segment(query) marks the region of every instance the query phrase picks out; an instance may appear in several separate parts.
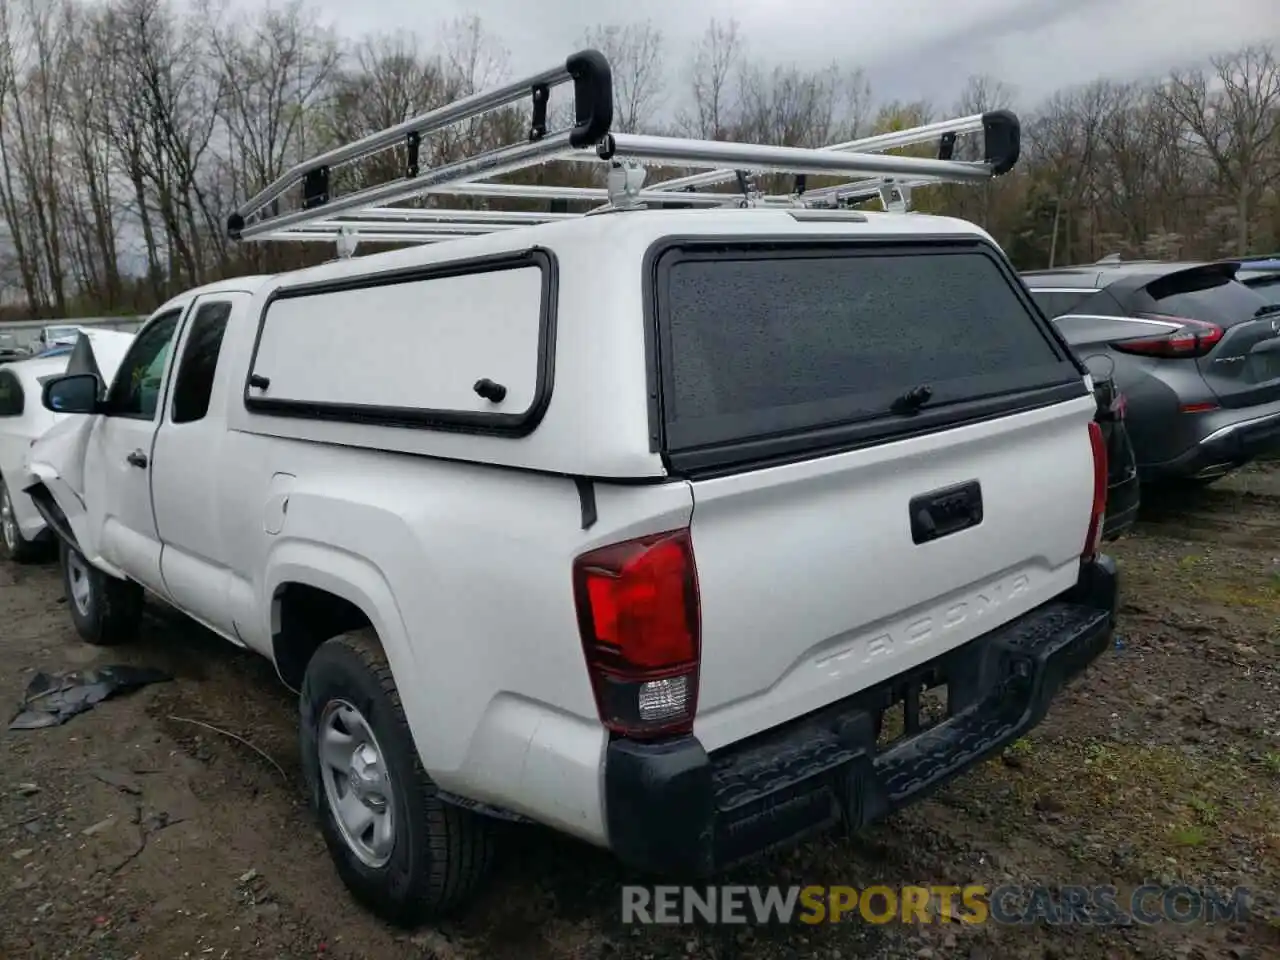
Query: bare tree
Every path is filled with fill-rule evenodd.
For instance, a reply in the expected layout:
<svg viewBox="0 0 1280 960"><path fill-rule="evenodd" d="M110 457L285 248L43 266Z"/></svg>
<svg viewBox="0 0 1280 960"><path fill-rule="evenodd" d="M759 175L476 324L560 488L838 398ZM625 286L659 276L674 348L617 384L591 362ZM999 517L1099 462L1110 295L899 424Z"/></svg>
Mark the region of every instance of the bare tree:
<svg viewBox="0 0 1280 960"><path fill-rule="evenodd" d="M723 23L713 19L696 48L688 72L688 79L692 105L679 113L678 126L686 134L705 139L727 140L738 122L740 103L733 83L740 66L743 47L737 21L733 20Z"/></svg>
<svg viewBox="0 0 1280 960"><path fill-rule="evenodd" d="M100 11L82 10L69 5L64 8L68 45L63 67L64 96L60 100L57 119L65 133L64 148L68 155L62 188L70 200L75 258L83 294L112 312L122 305L123 289L117 245L118 197L111 152L106 132L112 121L110 106L110 66L101 43Z"/></svg>
<svg viewBox="0 0 1280 960"><path fill-rule="evenodd" d="M23 247L23 255L29 259L27 268L38 307L65 314L67 303L64 252L64 196L60 186L59 169L62 159L58 146L57 112L62 100L63 67L67 56L67 11L62 7L45 5L38 0L23 0L10 22L7 74L13 87L4 113L7 192L11 193L4 206L11 207L15 218L25 211L32 234ZM17 220L9 219L11 230Z"/></svg>
<svg viewBox="0 0 1280 960"><path fill-rule="evenodd" d="M837 114L843 78L839 67L834 64L819 71L804 71L796 67L778 67L768 70L759 65L746 66L742 71L740 137L747 140L792 146L823 147L833 142L841 125Z"/></svg>
<svg viewBox="0 0 1280 960"><path fill-rule="evenodd" d="M268 7L253 19L221 22L219 10L205 8L210 46L222 79L222 116L229 139L224 148L238 161L236 175L244 178L240 193L250 193L279 176L286 168L299 160L307 151L307 119L325 95L339 61L339 46L330 32L319 25L313 13L297 0L277 9Z"/></svg>
<svg viewBox="0 0 1280 960"><path fill-rule="evenodd" d="M42 0L0 0L0 287L20 294L28 314L59 315L82 309L150 308L180 288L244 270L290 269L328 256L324 249L228 245L223 229L228 210L299 161L507 79L509 58L503 43L475 17L453 20L422 41L407 33L342 40L321 26L311 0L283 0L247 16L233 14L218 0ZM1111 251L1159 257L1208 257L1280 247L1280 72L1273 49L1260 45L1147 83L1097 82L1059 93L1023 115L1023 155L1014 171L982 186L918 188L912 200L919 209L967 217L986 226L1021 266L1088 261ZM929 121L938 111L934 104L874 101L866 76L838 62L816 69L750 58L737 22L712 20L681 70L669 72L663 35L651 22L593 27L583 41L604 50L614 69L617 130L660 132L669 122L685 135L816 147ZM520 104L428 134L422 142L419 170L528 137L528 104ZM331 189L337 193L411 174L405 145L335 171ZM974 76L945 112L968 115L1008 106L1014 92L996 77ZM525 183L590 184L599 171L583 164L525 169L509 177ZM759 185L773 193L796 188L792 179L774 175ZM554 129L568 122L563 95L551 101ZM534 201L494 200L496 207L527 209ZM463 198L426 198L417 202L463 205ZM957 155L979 160L981 144ZM678 89L665 82L671 72L683 77ZM281 197L281 210L299 198Z"/></svg>
<svg viewBox="0 0 1280 960"><path fill-rule="evenodd" d="M587 31L583 38L584 45L598 49L606 56L612 66L615 103L615 128L622 132L635 132L652 124L665 96L665 46L663 34L650 20L639 23L599 26Z"/></svg>
<svg viewBox="0 0 1280 960"><path fill-rule="evenodd" d="M1164 100L1186 127L1186 148L1203 153L1212 162L1223 189L1229 192L1236 204L1236 252L1242 254L1250 249L1252 219L1265 191L1277 183L1280 154L1280 68L1272 47L1260 46L1245 48L1234 56L1213 58L1211 72L1200 70L1173 72L1163 90Z"/></svg>

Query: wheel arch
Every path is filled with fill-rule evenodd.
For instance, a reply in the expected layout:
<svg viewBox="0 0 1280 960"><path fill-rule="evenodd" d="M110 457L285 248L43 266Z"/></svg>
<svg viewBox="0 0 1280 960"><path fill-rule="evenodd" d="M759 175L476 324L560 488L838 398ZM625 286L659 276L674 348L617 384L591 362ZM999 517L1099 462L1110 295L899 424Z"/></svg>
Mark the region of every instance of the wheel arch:
<svg viewBox="0 0 1280 960"><path fill-rule="evenodd" d="M264 593L268 601L269 633L271 640L271 654L279 677L292 690L299 691L308 660L323 641L367 625L374 630L385 652L398 686L418 668L403 617L385 575L371 562L353 554L313 542L290 540L280 544L269 557Z"/></svg>

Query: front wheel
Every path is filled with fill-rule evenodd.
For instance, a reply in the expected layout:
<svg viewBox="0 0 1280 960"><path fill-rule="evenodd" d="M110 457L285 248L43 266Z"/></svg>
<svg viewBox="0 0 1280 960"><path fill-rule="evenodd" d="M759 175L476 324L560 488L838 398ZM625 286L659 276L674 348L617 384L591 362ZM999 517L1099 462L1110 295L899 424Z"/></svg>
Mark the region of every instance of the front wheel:
<svg viewBox="0 0 1280 960"><path fill-rule="evenodd" d="M132 639L136 636L141 620L144 598L141 586L133 582L113 578L94 567L74 548L61 541L60 557L65 593L75 628L85 642L99 646L114 646Z"/></svg>
<svg viewBox="0 0 1280 960"><path fill-rule="evenodd" d="M442 801L419 759L385 654L372 629L337 636L321 645L307 666L300 699L300 734L303 768L311 803L319 815L322 832L341 879L356 899L385 921L410 927L462 905L483 879L493 854L492 825L476 814Z"/></svg>

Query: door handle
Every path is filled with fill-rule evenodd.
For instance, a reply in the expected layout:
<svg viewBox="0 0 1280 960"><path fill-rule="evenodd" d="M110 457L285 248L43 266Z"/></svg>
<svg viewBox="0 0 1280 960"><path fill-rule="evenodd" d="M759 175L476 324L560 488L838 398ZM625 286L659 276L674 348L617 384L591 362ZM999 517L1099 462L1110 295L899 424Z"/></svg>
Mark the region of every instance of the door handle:
<svg viewBox="0 0 1280 960"><path fill-rule="evenodd" d="M148 464L148 459L144 453L140 450L135 450L127 455L126 460L129 464L142 469L146 468Z"/></svg>

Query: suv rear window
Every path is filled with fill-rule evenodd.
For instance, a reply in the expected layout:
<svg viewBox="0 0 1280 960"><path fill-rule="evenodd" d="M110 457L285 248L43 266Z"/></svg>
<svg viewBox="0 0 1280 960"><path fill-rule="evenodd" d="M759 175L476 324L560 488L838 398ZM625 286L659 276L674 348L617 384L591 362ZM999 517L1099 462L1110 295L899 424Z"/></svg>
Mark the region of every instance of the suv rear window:
<svg viewBox="0 0 1280 960"><path fill-rule="evenodd" d="M1279 297L1265 295L1274 292L1251 288L1219 272L1197 271L1190 270L1163 277L1147 285L1146 292L1154 299L1158 313L1217 324L1225 328L1251 320L1262 313L1268 312L1267 307L1274 304L1280 310Z"/></svg>
<svg viewBox="0 0 1280 960"><path fill-rule="evenodd" d="M970 242L925 245L874 243L795 247L759 244L683 246L668 250L657 263L656 282L663 421L668 451L765 437L832 426L878 421L898 436L923 424L890 411L896 400L915 387L927 387L932 395L925 407L931 421L950 408L950 422L976 415L971 402L1074 382L1082 385L1080 370L1030 306L1017 279L985 244Z"/></svg>
<svg viewBox="0 0 1280 960"><path fill-rule="evenodd" d="M1031 289L1031 296L1048 318L1052 319L1066 314L1083 310L1087 301L1093 297L1096 291L1089 289L1083 289L1070 291L1062 290L1039 290Z"/></svg>

